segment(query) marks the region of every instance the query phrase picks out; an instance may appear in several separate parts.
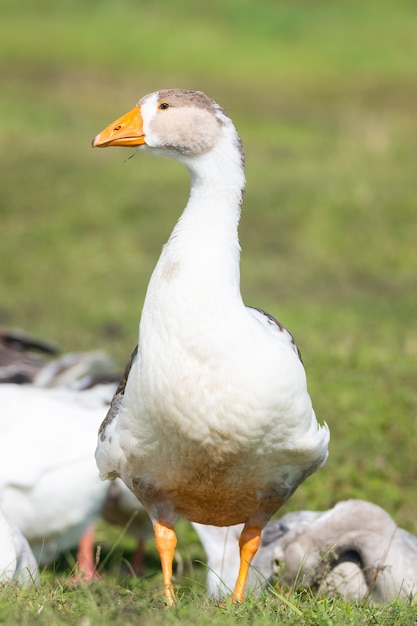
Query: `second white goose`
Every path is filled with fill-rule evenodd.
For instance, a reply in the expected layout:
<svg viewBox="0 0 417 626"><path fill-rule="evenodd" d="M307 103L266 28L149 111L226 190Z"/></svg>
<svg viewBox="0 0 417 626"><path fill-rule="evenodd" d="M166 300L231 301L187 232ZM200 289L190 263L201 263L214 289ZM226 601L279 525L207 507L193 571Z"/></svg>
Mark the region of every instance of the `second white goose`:
<svg viewBox="0 0 417 626"><path fill-rule="evenodd" d="M250 563L259 546L261 530L305 478L322 466L326 459L329 436L328 426L318 426L307 389L304 369L291 335L270 314L244 305L240 291L238 225L245 181L241 143L234 125L217 104L201 92L167 89L144 96L134 109L111 124L93 140L93 147L131 146L184 163L191 176L190 198L160 257L149 284L140 322L138 349L134 353L99 434L96 457L102 478L120 477L146 507L153 522L157 548L161 559L166 603L173 604L172 567L176 538L173 526L178 515L205 524L223 526L244 522L240 540L240 569L231 599L242 602Z"/></svg>

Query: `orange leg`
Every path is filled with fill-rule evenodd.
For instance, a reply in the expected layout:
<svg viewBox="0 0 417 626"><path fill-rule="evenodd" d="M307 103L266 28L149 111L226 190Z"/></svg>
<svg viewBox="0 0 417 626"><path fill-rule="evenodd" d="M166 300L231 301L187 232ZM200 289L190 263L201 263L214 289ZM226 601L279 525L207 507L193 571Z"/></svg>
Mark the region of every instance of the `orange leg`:
<svg viewBox="0 0 417 626"><path fill-rule="evenodd" d="M260 542L262 528L245 525L240 536L239 542L240 552L240 566L236 585L231 597L232 602L243 602L244 598L245 585L246 585L250 564L258 549Z"/></svg>
<svg viewBox="0 0 417 626"><path fill-rule="evenodd" d="M99 577L95 569L94 554L95 524L93 524L84 533L79 542L77 553L77 563L78 573L73 577L73 582L77 582L80 580L89 581Z"/></svg>
<svg viewBox="0 0 417 626"><path fill-rule="evenodd" d="M173 527L157 521L154 525L154 528L156 547L160 557L162 569L164 588L164 596L167 606L171 606L175 604L175 594L172 582L172 568L177 541Z"/></svg>

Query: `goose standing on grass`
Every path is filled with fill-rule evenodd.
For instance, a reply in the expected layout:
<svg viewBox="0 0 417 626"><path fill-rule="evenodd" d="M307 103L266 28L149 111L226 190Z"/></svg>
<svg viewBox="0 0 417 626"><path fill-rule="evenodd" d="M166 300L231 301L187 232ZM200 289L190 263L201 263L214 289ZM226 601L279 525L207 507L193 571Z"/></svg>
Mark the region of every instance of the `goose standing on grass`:
<svg viewBox="0 0 417 626"><path fill-rule="evenodd" d="M261 310L244 306L240 291L238 225L245 182L241 142L233 124L217 103L201 92L166 88L143 97L135 108L111 124L93 139L93 147L121 146L134 147L184 163L192 177L189 201L161 254L148 287L139 328L139 342L99 432L96 458L102 479L120 477L146 507L153 522L157 549L161 559L166 604L175 602L171 568L177 540L173 526L178 515L203 524L223 526L244 522L240 540L240 568L231 600L243 601L249 566L259 546L262 528L305 478L326 462L329 433L327 426L318 426L307 390L304 369L291 335L272 317Z"/></svg>

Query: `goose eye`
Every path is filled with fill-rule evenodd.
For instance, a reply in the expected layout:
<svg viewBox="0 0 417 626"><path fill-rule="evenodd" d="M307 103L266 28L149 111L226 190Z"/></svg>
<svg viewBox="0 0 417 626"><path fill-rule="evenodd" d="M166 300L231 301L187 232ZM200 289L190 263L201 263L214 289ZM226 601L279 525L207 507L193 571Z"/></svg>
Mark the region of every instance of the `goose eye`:
<svg viewBox="0 0 417 626"><path fill-rule="evenodd" d="M170 107L169 103L165 102L163 102L159 104L158 108L161 110L165 110L169 108Z"/></svg>

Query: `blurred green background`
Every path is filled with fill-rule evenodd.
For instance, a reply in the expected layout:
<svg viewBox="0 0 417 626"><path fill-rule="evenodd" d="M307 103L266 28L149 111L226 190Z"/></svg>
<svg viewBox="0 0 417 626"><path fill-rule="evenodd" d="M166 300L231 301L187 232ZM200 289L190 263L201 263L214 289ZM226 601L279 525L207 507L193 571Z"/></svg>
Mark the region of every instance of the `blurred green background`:
<svg viewBox="0 0 417 626"><path fill-rule="evenodd" d="M132 159L128 150L92 151L91 138L148 92L164 87L201 89L218 101L234 121L244 142L248 183L240 231L242 250L242 290L247 303L269 310L293 332L302 352L317 417L329 423L332 435L328 465L301 487L286 508L327 508L345 497L362 497L385 507L398 523L416 533L417 435L417 159L417 4L411 0L212 0L202 3L185 0L59 0L2 0L0 27L0 224L0 325L16 327L59 344L66 351L105 348L122 368L136 341L138 321L147 283L160 251L188 198L188 176L180 165L141 154Z"/></svg>

